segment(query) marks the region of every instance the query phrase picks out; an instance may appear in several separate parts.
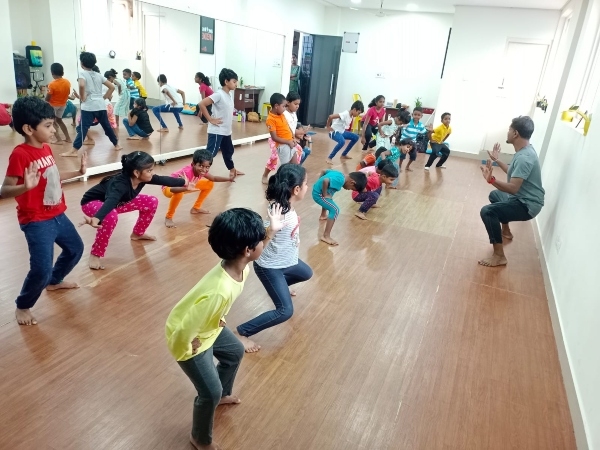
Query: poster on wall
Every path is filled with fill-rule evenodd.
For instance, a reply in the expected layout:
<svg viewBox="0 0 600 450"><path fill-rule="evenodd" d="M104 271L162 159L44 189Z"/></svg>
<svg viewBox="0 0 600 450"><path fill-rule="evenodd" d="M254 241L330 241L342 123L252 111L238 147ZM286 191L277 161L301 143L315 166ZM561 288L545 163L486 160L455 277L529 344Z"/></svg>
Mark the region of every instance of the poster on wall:
<svg viewBox="0 0 600 450"><path fill-rule="evenodd" d="M214 47L215 31L214 27L215 23L215 19L203 16L200 16L200 27L201 31L200 42L200 53L207 54L214 54Z"/></svg>
<svg viewBox="0 0 600 450"><path fill-rule="evenodd" d="M358 44L360 33L350 32L344 32L342 47L342 52L354 53L358 53Z"/></svg>

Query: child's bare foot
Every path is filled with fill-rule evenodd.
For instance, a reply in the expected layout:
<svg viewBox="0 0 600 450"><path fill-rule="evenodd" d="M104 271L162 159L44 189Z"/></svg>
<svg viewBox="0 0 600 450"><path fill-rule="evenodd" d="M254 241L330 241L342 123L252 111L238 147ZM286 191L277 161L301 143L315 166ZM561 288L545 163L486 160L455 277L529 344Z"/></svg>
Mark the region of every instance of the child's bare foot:
<svg viewBox="0 0 600 450"><path fill-rule="evenodd" d="M169 131L168 128L161 128L156 131L160 132L167 132Z"/></svg>
<svg viewBox="0 0 600 450"><path fill-rule="evenodd" d="M387 186L386 189L391 189L396 190L399 189L395 186Z"/></svg>
<svg viewBox="0 0 600 450"><path fill-rule="evenodd" d="M52 145L63 145L64 143L64 141L60 140L58 140L54 142L51 142Z"/></svg>
<svg viewBox="0 0 600 450"><path fill-rule="evenodd" d="M127 140L140 140L140 138L136 136L131 136L127 137Z"/></svg>
<svg viewBox="0 0 600 450"><path fill-rule="evenodd" d="M200 444L195 440L191 434L190 435L190 442L196 450L221 450L221 447L214 443L209 444L205 445Z"/></svg>
<svg viewBox="0 0 600 450"><path fill-rule="evenodd" d="M114 150L117 151L119 151L123 149L123 147L117 144L117 145L114 146Z"/></svg>
<svg viewBox="0 0 600 450"><path fill-rule="evenodd" d="M185 128L183 126L179 126L178 128L179 130L183 130Z"/></svg>
<svg viewBox="0 0 600 450"><path fill-rule="evenodd" d="M380 208L381 206L377 204L375 204L371 206L373 207L371 208Z"/></svg>
<svg viewBox="0 0 600 450"><path fill-rule="evenodd" d="M407 172L412 172L413 170L408 167L406 169Z"/></svg>
<svg viewBox="0 0 600 450"><path fill-rule="evenodd" d="M176 226L173 220L168 218L165 218L165 226L168 228L176 228Z"/></svg>
<svg viewBox="0 0 600 450"><path fill-rule="evenodd" d="M297 295L296 291L292 290L289 291L291 296L293 297Z"/></svg>
<svg viewBox="0 0 600 450"><path fill-rule="evenodd" d="M244 347L246 353L251 353L258 352L261 348L261 346L257 344L253 341L246 337L239 335L238 336Z"/></svg>
<svg viewBox="0 0 600 450"><path fill-rule="evenodd" d="M157 239L155 236L149 235L148 234L138 235L134 233L132 233L130 237L132 241L133 240L147 240L156 241Z"/></svg>
<svg viewBox="0 0 600 450"><path fill-rule="evenodd" d="M345 155L343 155L339 158L342 159L347 160L352 159L352 157Z"/></svg>
<svg viewBox="0 0 600 450"><path fill-rule="evenodd" d="M64 142L67 143L72 143L72 140L69 139L65 139Z"/></svg>
<svg viewBox="0 0 600 450"><path fill-rule="evenodd" d="M190 211L191 214L210 214L210 211L206 209L203 208L197 209L192 208Z"/></svg>
<svg viewBox="0 0 600 450"><path fill-rule="evenodd" d="M30 309L21 309L17 308L15 314L17 321L19 325L36 325L37 323L36 319L35 319L31 313Z"/></svg>
<svg viewBox="0 0 600 450"><path fill-rule="evenodd" d="M361 212L357 212L356 211L355 216L363 220L368 220L365 214Z"/></svg>
<svg viewBox="0 0 600 450"><path fill-rule="evenodd" d="M95 140L88 138L87 138L83 141L83 145L93 145L95 144Z"/></svg>
<svg viewBox="0 0 600 450"><path fill-rule="evenodd" d="M61 157L78 157L78 153L77 150L73 149L73 150L66 152L60 154Z"/></svg>
<svg viewBox="0 0 600 450"><path fill-rule="evenodd" d="M483 266L489 267L493 267L505 265L507 264L507 260L505 256L504 256L493 254L490 258L486 258L479 261L478 263Z"/></svg>
<svg viewBox="0 0 600 450"><path fill-rule="evenodd" d="M141 140L149 140L149 136L147 137L142 137Z"/></svg>
<svg viewBox="0 0 600 450"><path fill-rule="evenodd" d="M328 158L327 160L326 158L326 163L330 165L333 165L333 163L332 159Z"/></svg>
<svg viewBox="0 0 600 450"><path fill-rule="evenodd" d="M97 270L103 270L106 268L101 264L101 260L100 257L94 255L90 255L88 264L90 269Z"/></svg>
<svg viewBox="0 0 600 450"><path fill-rule="evenodd" d="M236 396L230 395L231 396L226 396L222 397L219 403L219 405L233 404L240 404L241 402L240 398Z"/></svg>
<svg viewBox="0 0 600 450"><path fill-rule="evenodd" d="M502 228L502 237L507 239L512 240L514 236L513 235L510 229L508 224L504 225L503 223Z"/></svg>
<svg viewBox="0 0 600 450"><path fill-rule="evenodd" d="M322 236L320 239L322 241L326 243L331 246L335 246L339 245L338 242L329 237Z"/></svg>
<svg viewBox="0 0 600 450"><path fill-rule="evenodd" d="M319 218L320 221L324 221L328 219L327 215L321 215Z"/></svg>
<svg viewBox="0 0 600 450"><path fill-rule="evenodd" d="M51 291L63 289L77 289L80 287L77 283L64 281L55 285L48 285L46 288L47 291Z"/></svg>
<svg viewBox="0 0 600 450"><path fill-rule="evenodd" d="M263 176L262 179L262 184L268 184L268 177Z"/></svg>
<svg viewBox="0 0 600 450"><path fill-rule="evenodd" d="M245 175L245 173L239 170L235 169L232 169L236 171L235 172L236 176Z"/></svg>

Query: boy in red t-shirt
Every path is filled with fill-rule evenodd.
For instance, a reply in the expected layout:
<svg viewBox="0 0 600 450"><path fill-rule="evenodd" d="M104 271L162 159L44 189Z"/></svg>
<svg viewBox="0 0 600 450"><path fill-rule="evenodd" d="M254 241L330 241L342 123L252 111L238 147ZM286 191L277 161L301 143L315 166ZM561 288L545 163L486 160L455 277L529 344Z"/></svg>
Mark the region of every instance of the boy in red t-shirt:
<svg viewBox="0 0 600 450"><path fill-rule="evenodd" d="M64 213L66 208L61 181L86 174L86 155L82 157L80 170L66 173L60 174L56 165L51 148L48 143L55 133L54 123L55 113L51 105L36 97L24 97L17 100L12 108L14 129L25 137L25 143L16 146L10 156L6 175L0 193L3 198L15 197L17 204L17 215L20 226L27 240L30 256L30 270L24 282L20 293L16 300L16 317L19 325L33 325L38 324L30 310L35 304L43 290L71 289L80 287L75 283L64 281L64 277L68 275L81 258L83 251L83 243L73 224ZM54 243L63 249L53 267Z"/></svg>
<svg viewBox="0 0 600 450"><path fill-rule="evenodd" d="M366 214L370 208L374 208L378 207L377 202L381 194L383 185L390 186L398 178L399 174L398 170L391 161L384 159L379 162L377 167L371 166L359 170L367 175L367 183L365 189L361 192L353 191L352 196L353 200L358 203L362 203L358 212L354 215L363 220L367 220Z"/></svg>

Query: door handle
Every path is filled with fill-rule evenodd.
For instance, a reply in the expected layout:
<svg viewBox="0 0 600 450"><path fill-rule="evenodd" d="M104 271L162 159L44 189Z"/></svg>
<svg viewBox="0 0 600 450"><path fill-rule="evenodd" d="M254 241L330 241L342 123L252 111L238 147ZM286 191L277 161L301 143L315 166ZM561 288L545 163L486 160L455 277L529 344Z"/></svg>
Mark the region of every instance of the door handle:
<svg viewBox="0 0 600 450"><path fill-rule="evenodd" d="M333 84L334 78L334 74L331 75L330 91L330 95L332 95Z"/></svg>

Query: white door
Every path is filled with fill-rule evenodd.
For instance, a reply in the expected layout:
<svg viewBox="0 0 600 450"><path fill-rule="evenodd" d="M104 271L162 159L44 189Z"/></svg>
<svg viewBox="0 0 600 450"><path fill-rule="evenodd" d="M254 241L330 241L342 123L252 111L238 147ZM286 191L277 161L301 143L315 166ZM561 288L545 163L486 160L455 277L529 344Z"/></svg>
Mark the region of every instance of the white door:
<svg viewBox="0 0 600 450"><path fill-rule="evenodd" d="M491 109L489 127L486 131L484 150L491 150L495 142L501 142L503 153L514 153L514 149L506 144L506 133L512 119L521 115L527 115L532 116L535 108L536 97L549 48L548 44L509 42L506 52L504 65L505 69L503 78L490 105Z"/></svg>

